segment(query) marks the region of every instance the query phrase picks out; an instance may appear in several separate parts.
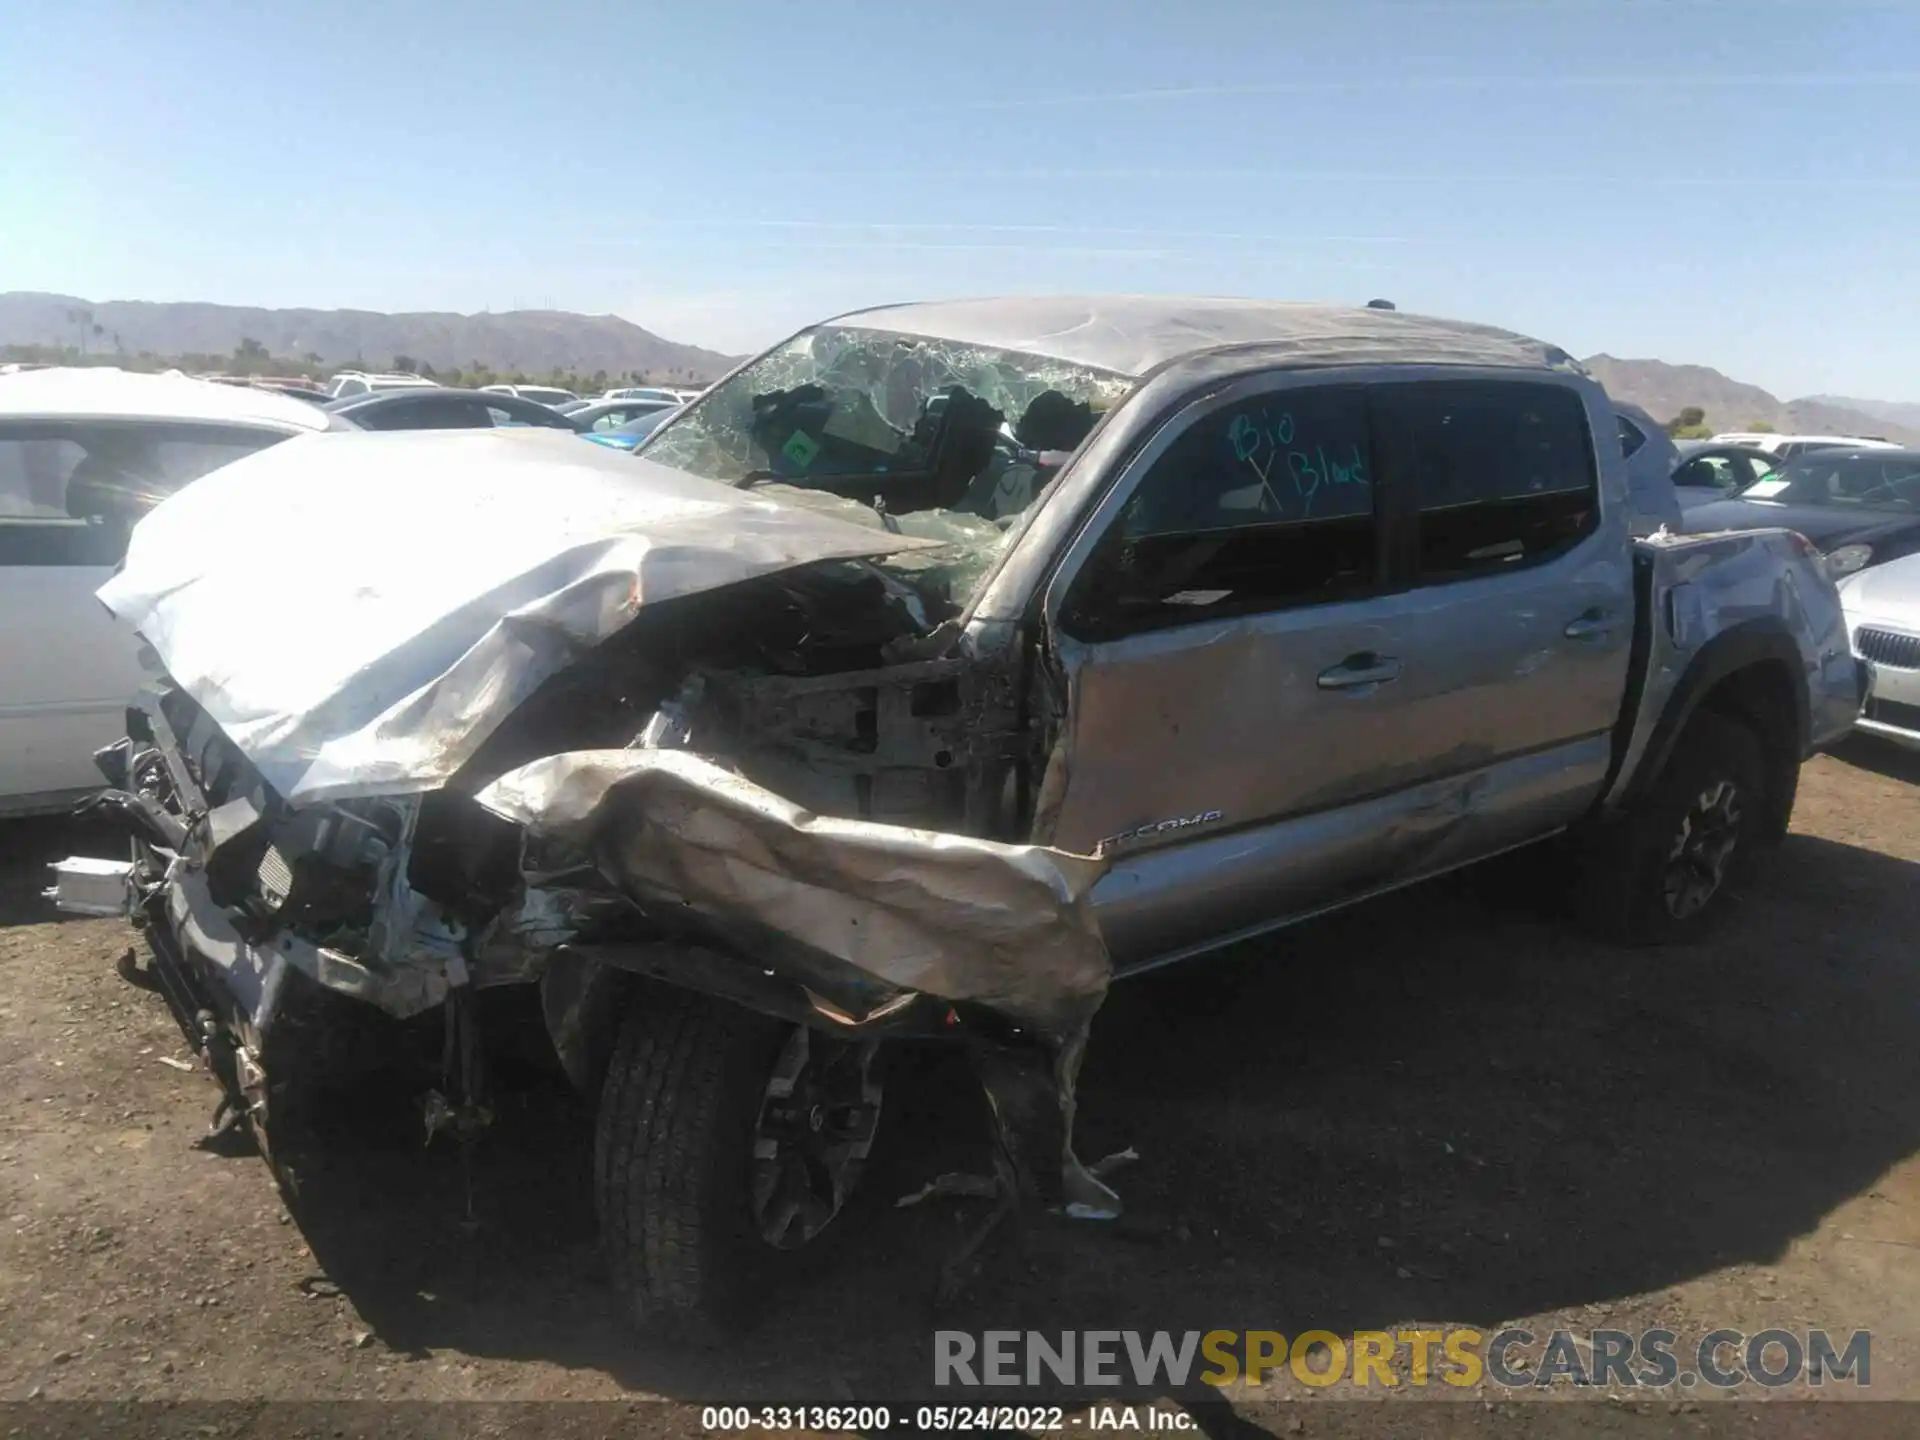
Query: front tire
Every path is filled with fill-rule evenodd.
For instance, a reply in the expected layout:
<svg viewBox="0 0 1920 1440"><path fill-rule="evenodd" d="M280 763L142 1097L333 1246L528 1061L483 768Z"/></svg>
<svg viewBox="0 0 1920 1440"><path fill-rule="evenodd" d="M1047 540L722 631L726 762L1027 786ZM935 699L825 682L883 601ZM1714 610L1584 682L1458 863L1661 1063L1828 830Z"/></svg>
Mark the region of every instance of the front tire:
<svg viewBox="0 0 1920 1440"><path fill-rule="evenodd" d="M702 994L650 986L637 996L623 1024L605 1079L596 1126L594 1189L603 1247L615 1286L642 1328L689 1340L714 1341L743 1320L751 1303L788 1279L838 1233L878 1126L881 1096L874 1045L841 1041Z"/></svg>
<svg viewBox="0 0 1920 1440"><path fill-rule="evenodd" d="M1712 711L1693 716L1656 781L1627 811L1598 832L1584 850L1574 893L1583 922L1606 938L1632 945L1680 943L1701 938L1726 913L1729 891L1736 889L1768 836L1770 808L1764 749L1747 725Z"/></svg>

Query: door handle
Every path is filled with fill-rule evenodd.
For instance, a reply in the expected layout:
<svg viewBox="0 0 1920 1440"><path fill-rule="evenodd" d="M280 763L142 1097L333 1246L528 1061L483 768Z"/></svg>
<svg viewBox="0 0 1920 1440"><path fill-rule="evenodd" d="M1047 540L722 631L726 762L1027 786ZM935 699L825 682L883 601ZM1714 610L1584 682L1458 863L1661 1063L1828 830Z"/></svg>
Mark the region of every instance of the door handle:
<svg viewBox="0 0 1920 1440"><path fill-rule="evenodd" d="M1617 621L1611 613L1600 611L1589 611L1576 618L1565 626L1563 633L1566 638L1577 640L1600 638L1609 634L1617 627Z"/></svg>
<svg viewBox="0 0 1920 1440"><path fill-rule="evenodd" d="M1348 657L1338 664L1319 673L1316 684L1323 690L1349 689L1391 682L1399 677L1402 665L1398 659L1364 652Z"/></svg>

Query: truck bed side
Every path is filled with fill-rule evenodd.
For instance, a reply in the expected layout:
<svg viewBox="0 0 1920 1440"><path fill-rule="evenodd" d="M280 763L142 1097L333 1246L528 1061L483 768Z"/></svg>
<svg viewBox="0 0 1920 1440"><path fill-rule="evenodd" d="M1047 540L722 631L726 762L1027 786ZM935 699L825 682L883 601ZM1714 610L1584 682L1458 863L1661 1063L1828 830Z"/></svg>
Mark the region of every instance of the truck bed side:
<svg viewBox="0 0 1920 1440"><path fill-rule="evenodd" d="M1615 809L1658 774L1689 716L1719 688L1732 683L1756 705L1771 705L1789 719L1794 763L1843 737L1858 715L1862 689L1860 673L1850 651L1839 598L1813 547L1789 530L1770 530L1697 536L1660 534L1635 542L1636 624L1634 658L1615 744L1614 765L1600 805Z"/></svg>

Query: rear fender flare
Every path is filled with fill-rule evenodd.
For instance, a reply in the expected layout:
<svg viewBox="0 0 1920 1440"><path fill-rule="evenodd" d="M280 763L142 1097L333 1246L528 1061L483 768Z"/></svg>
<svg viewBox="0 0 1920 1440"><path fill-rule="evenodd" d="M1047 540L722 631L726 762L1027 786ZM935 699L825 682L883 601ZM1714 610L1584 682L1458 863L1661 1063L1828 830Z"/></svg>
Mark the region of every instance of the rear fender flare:
<svg viewBox="0 0 1920 1440"><path fill-rule="evenodd" d="M1644 796L1660 776L1693 714L1711 701L1722 685L1742 673L1763 666L1779 666L1793 699L1793 731L1787 736L1761 734L1771 762L1797 764L1808 752L1811 726L1804 660L1799 646L1785 622L1776 616L1762 616L1737 623L1708 641L1689 661L1656 723L1639 764L1620 797L1619 808L1629 807Z"/></svg>

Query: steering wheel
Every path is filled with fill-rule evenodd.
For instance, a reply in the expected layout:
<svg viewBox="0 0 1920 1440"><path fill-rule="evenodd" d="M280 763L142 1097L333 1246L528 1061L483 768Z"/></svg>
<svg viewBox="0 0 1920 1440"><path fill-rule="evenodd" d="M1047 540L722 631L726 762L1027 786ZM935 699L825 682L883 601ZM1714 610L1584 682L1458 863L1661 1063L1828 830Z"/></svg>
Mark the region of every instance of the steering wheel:
<svg viewBox="0 0 1920 1440"><path fill-rule="evenodd" d="M1869 505L1877 498L1883 497L1908 506L1912 504L1911 498L1896 487L1915 477L1904 477L1902 482L1884 481L1850 498L1863 505Z"/></svg>

